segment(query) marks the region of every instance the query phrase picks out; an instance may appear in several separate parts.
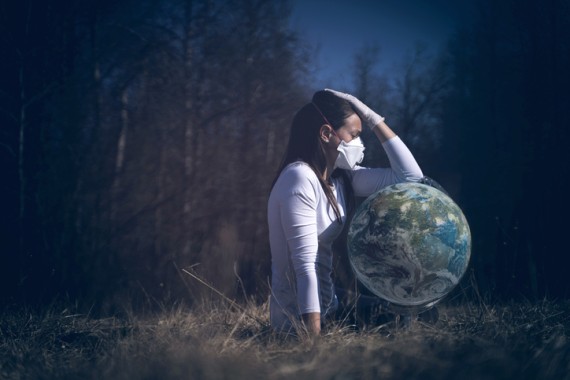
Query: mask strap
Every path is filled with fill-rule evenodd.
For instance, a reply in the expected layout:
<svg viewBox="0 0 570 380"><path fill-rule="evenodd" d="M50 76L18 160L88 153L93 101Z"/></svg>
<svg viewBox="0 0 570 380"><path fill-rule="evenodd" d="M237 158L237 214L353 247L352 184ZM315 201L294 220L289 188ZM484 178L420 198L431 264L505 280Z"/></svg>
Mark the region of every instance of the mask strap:
<svg viewBox="0 0 570 380"><path fill-rule="evenodd" d="M333 130L334 130L333 126L324 115L318 106L313 102L310 103L315 107L315 108L327 124L329 124Z"/></svg>

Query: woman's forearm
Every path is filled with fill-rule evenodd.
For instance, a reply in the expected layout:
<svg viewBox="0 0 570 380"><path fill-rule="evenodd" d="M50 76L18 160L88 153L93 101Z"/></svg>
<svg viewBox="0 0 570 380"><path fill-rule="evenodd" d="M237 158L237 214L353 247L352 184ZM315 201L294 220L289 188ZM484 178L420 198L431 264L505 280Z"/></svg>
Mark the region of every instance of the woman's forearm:
<svg viewBox="0 0 570 380"><path fill-rule="evenodd" d="M320 335L321 329L321 314L317 312L312 312L314 313L307 313L302 315L302 319L310 334L315 335Z"/></svg>
<svg viewBox="0 0 570 380"><path fill-rule="evenodd" d="M372 129L375 134L380 141L382 143L396 136L396 135L384 121L380 121L379 123L375 125Z"/></svg>

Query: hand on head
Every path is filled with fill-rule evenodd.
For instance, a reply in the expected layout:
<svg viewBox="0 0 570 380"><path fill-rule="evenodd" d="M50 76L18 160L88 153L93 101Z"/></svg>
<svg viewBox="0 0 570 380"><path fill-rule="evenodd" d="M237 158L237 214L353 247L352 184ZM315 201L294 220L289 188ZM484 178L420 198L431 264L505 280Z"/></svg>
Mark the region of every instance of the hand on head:
<svg viewBox="0 0 570 380"><path fill-rule="evenodd" d="M361 101L352 95L345 93L340 92L330 89L325 89L325 91L329 92L340 98L345 100L349 102L354 109L358 115L368 127L372 129L382 122L383 122L385 118L376 113Z"/></svg>

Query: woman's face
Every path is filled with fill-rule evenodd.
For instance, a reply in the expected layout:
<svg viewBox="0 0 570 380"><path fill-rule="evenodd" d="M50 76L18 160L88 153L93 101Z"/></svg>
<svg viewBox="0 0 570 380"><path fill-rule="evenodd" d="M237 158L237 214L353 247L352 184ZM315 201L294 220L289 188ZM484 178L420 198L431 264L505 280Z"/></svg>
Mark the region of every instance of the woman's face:
<svg viewBox="0 0 570 380"><path fill-rule="evenodd" d="M322 131L323 135L323 140L326 141L325 149L328 166L333 166L339 154L337 149L343 139L347 143L360 136L362 129L362 123L357 114L353 114L345 119L343 126L335 130L327 124L328 131Z"/></svg>
<svg viewBox="0 0 570 380"><path fill-rule="evenodd" d="M360 119L357 114L353 114L346 119L345 120L343 126L336 130L335 131L336 136L340 138L339 140L335 142L337 148L340 143L340 139L341 139L348 143L354 139L354 138L359 137L362 131L362 123Z"/></svg>

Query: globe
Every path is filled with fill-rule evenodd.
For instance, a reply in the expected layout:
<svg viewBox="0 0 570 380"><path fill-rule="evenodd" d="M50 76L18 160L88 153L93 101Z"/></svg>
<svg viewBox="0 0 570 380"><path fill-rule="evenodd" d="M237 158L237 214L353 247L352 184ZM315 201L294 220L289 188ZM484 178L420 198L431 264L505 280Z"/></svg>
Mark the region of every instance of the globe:
<svg viewBox="0 0 570 380"><path fill-rule="evenodd" d="M469 262L471 250L471 234L466 218L455 202L440 189L420 183L402 183L389 186L368 197L358 208L349 226L347 242L349 259L358 280L373 293L395 309L421 310L429 309L449 293L459 282L466 271Z"/></svg>

